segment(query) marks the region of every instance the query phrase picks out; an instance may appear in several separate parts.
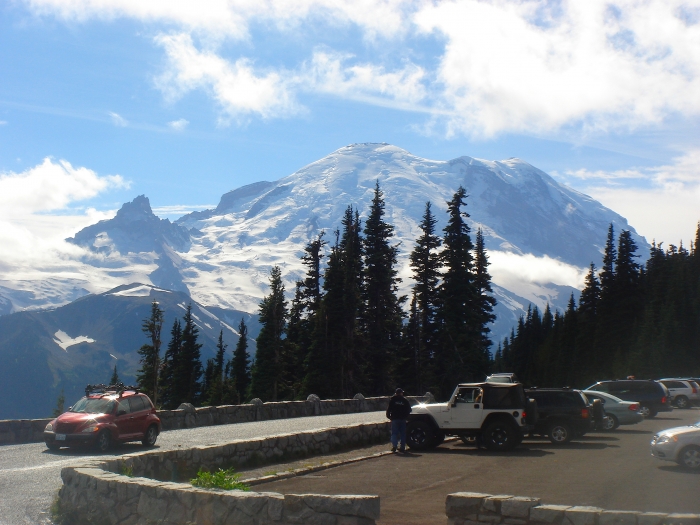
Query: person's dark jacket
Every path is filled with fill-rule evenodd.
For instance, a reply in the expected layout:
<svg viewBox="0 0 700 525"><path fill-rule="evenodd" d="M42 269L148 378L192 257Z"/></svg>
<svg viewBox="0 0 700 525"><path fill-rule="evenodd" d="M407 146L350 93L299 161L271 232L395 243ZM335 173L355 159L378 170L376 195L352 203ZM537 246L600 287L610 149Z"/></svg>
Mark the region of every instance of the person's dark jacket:
<svg viewBox="0 0 700 525"><path fill-rule="evenodd" d="M409 400L402 395L397 394L391 398L385 415L391 420L397 420L406 419L412 410Z"/></svg>

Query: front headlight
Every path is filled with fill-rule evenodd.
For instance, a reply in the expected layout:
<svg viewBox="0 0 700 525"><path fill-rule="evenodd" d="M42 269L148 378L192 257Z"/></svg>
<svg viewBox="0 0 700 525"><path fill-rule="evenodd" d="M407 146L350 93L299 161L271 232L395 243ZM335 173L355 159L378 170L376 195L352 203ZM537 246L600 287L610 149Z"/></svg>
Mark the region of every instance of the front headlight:
<svg viewBox="0 0 700 525"><path fill-rule="evenodd" d="M46 424L45 431L53 431L53 427L52 423Z"/></svg>
<svg viewBox="0 0 700 525"><path fill-rule="evenodd" d="M665 443L673 442L677 442L678 441L678 437L674 435L662 435L657 441L658 444Z"/></svg>
<svg viewBox="0 0 700 525"><path fill-rule="evenodd" d="M80 432L85 433L89 433L94 431L97 430L97 426L96 423L85 428Z"/></svg>

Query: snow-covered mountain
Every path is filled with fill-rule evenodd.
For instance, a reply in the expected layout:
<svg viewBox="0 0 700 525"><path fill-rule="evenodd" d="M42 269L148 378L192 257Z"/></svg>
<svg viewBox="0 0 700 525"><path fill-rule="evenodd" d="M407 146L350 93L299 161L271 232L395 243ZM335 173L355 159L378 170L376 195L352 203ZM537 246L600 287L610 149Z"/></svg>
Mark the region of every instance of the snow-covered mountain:
<svg viewBox="0 0 700 525"><path fill-rule="evenodd" d="M484 231L498 304L494 334L500 339L531 302L541 307L548 302L563 309L572 291L581 286L586 269L592 261L599 267L608 226L612 222L616 231L631 229L643 255L646 243L622 217L591 198L562 185L542 171L521 160L489 161L463 157L447 161L426 160L389 144L355 144L340 149L276 182L259 182L226 192L215 209L189 214L172 223L154 216L144 195L124 205L115 218L85 228L68 241L83 248L83 254L66 277L47 274L33 283L0 280L0 313L24 308L57 305L63 292L66 302L85 292L97 293L122 283L142 282L189 293L200 304L253 313L267 290L270 267L280 265L290 293L303 272L300 257L305 244L323 230L330 242L348 204L358 209L362 217L366 216L375 184L378 179L386 202L387 219L395 226L396 242L400 242L400 273L406 294L411 284L407 258L417 236L426 201L431 201L440 229L445 225L445 204L461 184L468 191L467 208L473 230L480 226Z"/></svg>

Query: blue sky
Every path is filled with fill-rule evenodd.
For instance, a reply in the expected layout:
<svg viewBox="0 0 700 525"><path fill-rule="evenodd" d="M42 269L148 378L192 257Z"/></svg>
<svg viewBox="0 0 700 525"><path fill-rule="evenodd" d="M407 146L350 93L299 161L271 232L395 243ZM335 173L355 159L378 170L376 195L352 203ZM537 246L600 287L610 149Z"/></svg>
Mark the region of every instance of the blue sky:
<svg viewBox="0 0 700 525"><path fill-rule="evenodd" d="M426 158L445 160L463 155L493 160L520 157L622 214L646 238L689 245L700 215L700 1L660 0L514 1L502 0L462 1L212 0L204 3L167 0L11 0L0 5L0 241L9 249L32 250L113 213L123 202L145 193L158 213L174 218L185 211L216 204L222 193L250 182L279 179L343 146L355 142L389 142Z"/></svg>

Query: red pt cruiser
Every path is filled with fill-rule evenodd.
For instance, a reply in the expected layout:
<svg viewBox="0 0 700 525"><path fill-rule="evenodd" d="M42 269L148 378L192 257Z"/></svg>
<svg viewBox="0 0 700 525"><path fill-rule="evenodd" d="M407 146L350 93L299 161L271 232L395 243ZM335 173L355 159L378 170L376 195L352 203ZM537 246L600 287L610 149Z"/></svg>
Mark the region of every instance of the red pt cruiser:
<svg viewBox="0 0 700 525"><path fill-rule="evenodd" d="M161 430L161 422L150 399L134 387L124 387L113 389L100 385L101 391L95 393L95 387L88 386L85 396L67 411L49 423L44 430L44 439L48 449L57 450L61 447L69 447L83 445L92 445L99 451L107 451L112 443L121 443L140 440L146 448L154 445Z"/></svg>

